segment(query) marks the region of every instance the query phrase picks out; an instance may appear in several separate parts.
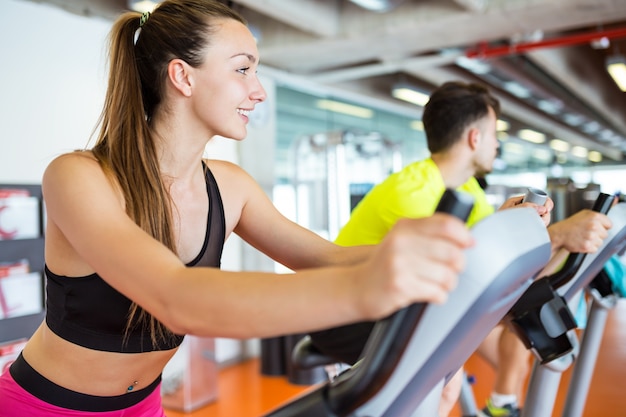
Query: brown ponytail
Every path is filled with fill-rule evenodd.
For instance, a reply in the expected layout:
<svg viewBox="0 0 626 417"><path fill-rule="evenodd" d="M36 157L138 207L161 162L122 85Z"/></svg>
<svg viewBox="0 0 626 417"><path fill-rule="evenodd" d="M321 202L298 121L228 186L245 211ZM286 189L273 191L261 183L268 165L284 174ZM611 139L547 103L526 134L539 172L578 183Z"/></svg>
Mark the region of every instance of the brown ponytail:
<svg viewBox="0 0 626 417"><path fill-rule="evenodd" d="M119 185L124 196L127 214L144 230L175 252L170 196L162 180L150 125L153 115L162 107L163 91L169 61L175 58L183 59L190 65L196 67L202 64L217 19L232 19L245 23L240 16L223 4L213 0L169 0L162 3L145 19L140 13L128 12L120 16L113 25L109 40L109 77L104 106L99 121L100 131L92 151L106 172L114 178ZM133 302L130 310L126 332L138 325L149 327L153 345L159 339L171 337L172 333L153 317Z"/></svg>

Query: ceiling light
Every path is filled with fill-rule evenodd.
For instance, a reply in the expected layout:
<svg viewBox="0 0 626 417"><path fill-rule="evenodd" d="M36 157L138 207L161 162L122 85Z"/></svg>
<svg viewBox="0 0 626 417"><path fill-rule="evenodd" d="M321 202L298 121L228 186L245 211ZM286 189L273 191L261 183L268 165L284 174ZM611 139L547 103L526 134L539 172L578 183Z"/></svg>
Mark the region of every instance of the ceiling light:
<svg viewBox="0 0 626 417"><path fill-rule="evenodd" d="M508 142L503 145L505 153L524 154L525 152L525 148L521 144L512 142Z"/></svg>
<svg viewBox="0 0 626 417"><path fill-rule="evenodd" d="M568 113L565 113L563 116L564 121L568 124L572 126L577 126L581 125L584 121L584 119L581 115Z"/></svg>
<svg viewBox="0 0 626 417"><path fill-rule="evenodd" d="M499 119L498 119L496 123L496 130L499 132L503 131L507 131L510 127L510 123L506 121Z"/></svg>
<svg viewBox="0 0 626 417"><path fill-rule="evenodd" d="M521 129L520 131L519 129L517 136L521 139L523 139L530 142L540 144L540 143L544 143L546 139L544 134L530 129Z"/></svg>
<svg viewBox="0 0 626 417"><path fill-rule="evenodd" d="M560 164L562 165L567 163L568 162L568 158L567 154L563 153L561 154L556 155L556 163Z"/></svg>
<svg viewBox="0 0 626 417"><path fill-rule="evenodd" d="M368 119L373 117L374 113L373 110L366 108L345 103L332 100L321 99L316 102L316 106L321 109L344 114L356 117Z"/></svg>
<svg viewBox="0 0 626 417"><path fill-rule="evenodd" d="M533 150L532 155L535 159L542 161L548 162L552 160L552 153L550 150L543 148L538 148Z"/></svg>
<svg viewBox="0 0 626 417"><path fill-rule="evenodd" d="M510 93L519 98L530 98L531 94L530 90L518 83L513 81L508 81L503 84L503 88Z"/></svg>
<svg viewBox="0 0 626 417"><path fill-rule="evenodd" d="M537 104L537 107L545 112L554 115L559 114L563 106L562 102L555 100L539 100Z"/></svg>
<svg viewBox="0 0 626 417"><path fill-rule="evenodd" d="M588 156L588 152L589 153L587 148L580 146L574 146L571 151L571 154L574 156L581 158L585 158Z"/></svg>
<svg viewBox="0 0 626 417"><path fill-rule="evenodd" d="M599 131L598 138L601 140L607 142L611 140L614 136L616 136L614 132L612 130L608 129L603 129L600 133Z"/></svg>
<svg viewBox="0 0 626 417"><path fill-rule="evenodd" d="M396 7L405 0L349 0L353 3L365 9L372 11L379 12L383 12L388 11Z"/></svg>
<svg viewBox="0 0 626 417"><path fill-rule="evenodd" d="M512 38L513 43L518 43L522 42L535 43L542 41L544 38L544 32L539 29L515 35Z"/></svg>
<svg viewBox="0 0 626 417"><path fill-rule="evenodd" d="M605 49L609 48L610 44L610 41L608 37L604 36L601 37L596 39L595 39L590 42L591 47L594 49Z"/></svg>
<svg viewBox="0 0 626 417"><path fill-rule="evenodd" d="M608 144L614 146L616 146L622 143L623 139L622 137L618 135L614 135L612 138L607 141Z"/></svg>
<svg viewBox="0 0 626 417"><path fill-rule="evenodd" d="M592 162L601 162L602 160L602 155L600 152L596 151L590 151L588 155L588 160Z"/></svg>
<svg viewBox="0 0 626 417"><path fill-rule="evenodd" d="M403 100L422 107L427 103L429 99L429 95L419 91L414 88L404 85L400 85L398 86L394 86L391 93L393 97L398 99Z"/></svg>
<svg viewBox="0 0 626 417"><path fill-rule="evenodd" d="M420 120L415 120L410 123L410 125L411 129L419 131L424 131L424 126L422 121Z"/></svg>
<svg viewBox="0 0 626 417"><path fill-rule="evenodd" d="M582 127L582 129L585 133L592 134L596 133L600 131L602 127L601 126L598 122L594 121L592 121L585 123Z"/></svg>
<svg viewBox="0 0 626 417"><path fill-rule="evenodd" d="M622 91L626 91L626 60L622 54L607 57L606 64L607 70L615 82Z"/></svg>
<svg viewBox="0 0 626 417"><path fill-rule="evenodd" d="M555 178L558 178L562 176L564 170L562 166L555 162L550 167L550 175Z"/></svg>
<svg viewBox="0 0 626 417"><path fill-rule="evenodd" d="M465 56L461 56L456 59L456 64L461 67L475 74L482 75L488 74L491 70L491 66L484 61L476 58L469 58Z"/></svg>
<svg viewBox="0 0 626 417"><path fill-rule="evenodd" d="M550 148L556 151L563 152L565 152L569 151L570 147L569 143L560 139L554 139L551 140L549 144Z"/></svg>
<svg viewBox="0 0 626 417"><path fill-rule="evenodd" d="M152 12L160 1L144 0L128 0L128 7L132 10L143 13L144 12Z"/></svg>

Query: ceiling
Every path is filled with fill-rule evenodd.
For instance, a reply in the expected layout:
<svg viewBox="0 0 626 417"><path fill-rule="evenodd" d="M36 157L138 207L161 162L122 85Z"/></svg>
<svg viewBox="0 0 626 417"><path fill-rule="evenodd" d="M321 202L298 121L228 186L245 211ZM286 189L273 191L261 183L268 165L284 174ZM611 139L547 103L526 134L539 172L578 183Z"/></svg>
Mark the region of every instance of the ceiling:
<svg viewBox="0 0 626 417"><path fill-rule="evenodd" d="M623 161L626 150L626 93L621 92L605 70L605 58L616 51L626 55L626 0L368 0L370 4L380 5L386 11L373 11L359 5L357 0L234 0L227 3L244 15L257 38L263 67L289 77L304 76L309 81L403 106L409 106L390 96L391 87L398 83L408 83L428 93L434 86L451 79L473 80L488 84L501 101L504 115L514 126L528 126L545 133L549 139L558 138L602 153L605 162ZM127 0L27 0L56 5L74 13L113 19L127 7ZM486 64L473 71L463 62ZM608 39L608 48L598 49L601 37Z"/></svg>

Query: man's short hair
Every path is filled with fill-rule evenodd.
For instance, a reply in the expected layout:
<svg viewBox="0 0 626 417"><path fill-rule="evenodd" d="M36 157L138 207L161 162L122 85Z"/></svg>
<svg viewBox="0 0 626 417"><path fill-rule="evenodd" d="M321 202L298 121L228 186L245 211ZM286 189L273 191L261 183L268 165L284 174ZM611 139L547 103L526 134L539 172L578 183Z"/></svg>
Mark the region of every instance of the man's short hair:
<svg viewBox="0 0 626 417"><path fill-rule="evenodd" d="M431 153L444 151L452 147L459 139L465 129L472 123L486 116L491 108L498 118L500 111L500 105L498 100L490 94L487 88L479 84L455 81L444 83L432 93L428 102L424 108L422 119L426 135L428 148Z"/></svg>

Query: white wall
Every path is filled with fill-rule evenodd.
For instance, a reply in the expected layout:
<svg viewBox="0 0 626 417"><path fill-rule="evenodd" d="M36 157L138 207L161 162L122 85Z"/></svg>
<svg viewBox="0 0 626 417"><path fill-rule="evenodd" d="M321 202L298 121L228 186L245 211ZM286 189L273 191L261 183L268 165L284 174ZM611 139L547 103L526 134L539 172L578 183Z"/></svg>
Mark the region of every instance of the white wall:
<svg viewBox="0 0 626 417"><path fill-rule="evenodd" d="M0 69L0 182L17 183L39 183L47 162L60 153L85 146L98 117L105 89L103 44L111 23L102 20L81 18L51 7L24 1L4 0L0 17L0 54L2 61Z"/></svg>
<svg viewBox="0 0 626 417"><path fill-rule="evenodd" d="M48 163L59 154L87 146L101 109L106 88L106 38L113 22L101 19L77 16L51 6L20 0L3 0L0 18L0 183L19 183L38 184ZM272 171L275 128L274 86L270 79L263 81L269 96L262 117L250 125L248 137L242 146L233 141L218 138L207 146L207 156L237 162L241 159L246 160L249 167L242 164L267 190L273 182ZM231 362L242 356L258 353L255 343L220 339L217 343L217 354L219 362ZM247 250L239 239L235 237L226 242L222 264L225 270L238 270L242 268L242 252ZM256 257L264 258L257 254L245 254L248 263ZM264 155L257 160L251 155ZM264 261L252 263L261 266Z"/></svg>

